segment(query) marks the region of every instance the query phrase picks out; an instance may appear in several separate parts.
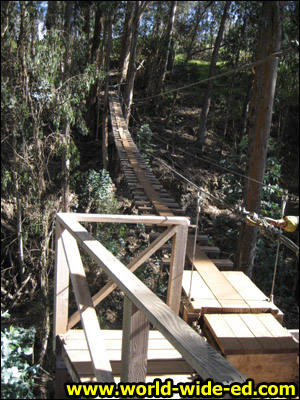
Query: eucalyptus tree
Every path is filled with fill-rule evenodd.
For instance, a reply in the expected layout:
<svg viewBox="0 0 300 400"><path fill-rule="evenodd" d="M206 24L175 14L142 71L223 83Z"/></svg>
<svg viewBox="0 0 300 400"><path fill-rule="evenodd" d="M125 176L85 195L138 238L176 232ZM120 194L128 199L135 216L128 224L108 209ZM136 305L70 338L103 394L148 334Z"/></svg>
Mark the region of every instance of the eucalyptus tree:
<svg viewBox="0 0 300 400"><path fill-rule="evenodd" d="M202 149L205 140L206 134L206 128L207 118L209 111L212 93L213 85L213 80L209 80L202 105L200 117L199 128L197 134L197 148ZM221 44L222 40L226 21L231 3L230 1L226 1L224 7L220 24L217 36L215 42L209 72L209 78L215 75L216 65Z"/></svg>
<svg viewBox="0 0 300 400"><path fill-rule="evenodd" d="M140 21L143 14L150 1L135 1L134 6L134 10L132 24L132 31L130 45L130 54L128 68L126 76L126 80L124 102L124 117L127 123L128 123L130 115L130 110L132 102L134 86L137 68L136 65L137 59L136 59L138 39Z"/></svg>
<svg viewBox="0 0 300 400"><path fill-rule="evenodd" d="M259 213L261 205L262 188L262 184L264 177L272 117L273 106L277 76L278 62L278 56L267 60L262 64L255 68L255 75L253 87L250 121L249 139L247 159L246 174L250 179L245 179L243 198L243 205L248 211ZM262 5L258 45L257 52L257 59L261 60L270 55L280 50L282 39L282 28L283 2L279 1L264 1ZM249 226L243 223L241 227L236 258L238 268L244 271L251 278L253 269L257 235L257 229Z"/></svg>
<svg viewBox="0 0 300 400"><path fill-rule="evenodd" d="M73 140L75 122L77 132L87 135L87 128L83 116L83 102L95 77L95 69L86 59L84 42L85 38L73 29L75 22L79 24L75 2L53 2L48 10L45 2L10 2L1 7L1 18L5 24L2 31L1 73L2 97L1 101L2 119L1 131L2 143L2 202L4 209L9 209L9 204L15 204L10 213L3 216L6 228L3 233L5 245L4 253L5 267L1 276L6 306L11 307L23 298L36 296L38 290L40 295L36 307L42 309L43 319L39 318L38 336L40 350L39 361L41 365L46 352L50 328L49 279L52 269L53 256L51 249L54 233L54 217L56 212L63 209L63 191L67 200L72 170L78 163L78 151ZM37 30L38 25L45 27L43 34ZM17 239L12 239L14 233ZM64 158L63 169L61 162Z"/></svg>
<svg viewBox="0 0 300 400"><path fill-rule="evenodd" d="M192 13L193 17L192 25L190 29L189 37L189 41L185 49L186 56L185 57L185 64L187 64L192 57L193 53L193 52L197 51L195 48L196 46L199 29L202 21L206 15L210 6L211 6L213 2L211 1L207 2L203 1L197 1L193 11L192 9Z"/></svg>

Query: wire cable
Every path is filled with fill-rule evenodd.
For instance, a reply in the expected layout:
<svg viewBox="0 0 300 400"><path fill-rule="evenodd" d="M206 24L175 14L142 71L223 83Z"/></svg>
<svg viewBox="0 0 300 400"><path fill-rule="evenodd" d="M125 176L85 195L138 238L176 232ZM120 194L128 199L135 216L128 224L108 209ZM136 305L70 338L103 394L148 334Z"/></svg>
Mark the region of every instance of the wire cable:
<svg viewBox="0 0 300 400"><path fill-rule="evenodd" d="M271 59L277 57L281 56L295 50L292 48L290 48L284 51L280 51L273 53L272 54L252 63L245 64L220 74L204 79L200 81L189 84L184 86L151 96L143 98L135 99L132 101L137 102L141 102L168 94L188 88L194 86L211 81L212 80L232 74L237 72L243 69L247 69L252 68L258 66Z"/></svg>
<svg viewBox="0 0 300 400"><path fill-rule="evenodd" d="M223 170L230 173L245 179L252 181L261 185L266 188L274 190L274 188L270 185L265 184L253 178L247 176L216 163L209 158L205 156L200 157L184 150L180 150L182 154L186 154L190 157L191 156L194 158L207 163ZM299 201L299 196L292 194L288 193L283 189L277 188L278 192L288 195L290 199L294 199L298 201ZM170 144L166 142L160 138L156 137L155 138L155 139L160 141L168 145Z"/></svg>

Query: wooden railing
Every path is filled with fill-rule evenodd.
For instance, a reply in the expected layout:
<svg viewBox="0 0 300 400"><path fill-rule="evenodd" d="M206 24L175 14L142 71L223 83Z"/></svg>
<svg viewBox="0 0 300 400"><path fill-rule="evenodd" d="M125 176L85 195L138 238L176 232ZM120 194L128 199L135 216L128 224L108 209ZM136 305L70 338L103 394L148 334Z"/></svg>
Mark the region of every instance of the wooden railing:
<svg viewBox="0 0 300 400"><path fill-rule="evenodd" d="M180 301L187 235L189 220L183 217L105 215L77 214L69 214L59 213L56 219L57 224L54 313L54 337L66 333L81 319L96 379L100 382L110 382L114 380L110 363L106 351L95 309L94 307L101 301L117 286L124 292L124 305L121 373L121 382L145 382L147 371L147 355L149 322L168 340L194 370L204 379L210 378L215 381L224 383L245 381L244 377L178 316ZM166 229L153 243L126 266L116 259L101 243L91 236L79 222L146 224L166 227ZM173 242L167 300L167 305L161 300L132 273L168 240L173 237ZM83 248L111 279L98 293L91 297L79 251L78 244ZM69 297L69 277L70 277L77 305L79 311L69 317L68 313Z"/></svg>

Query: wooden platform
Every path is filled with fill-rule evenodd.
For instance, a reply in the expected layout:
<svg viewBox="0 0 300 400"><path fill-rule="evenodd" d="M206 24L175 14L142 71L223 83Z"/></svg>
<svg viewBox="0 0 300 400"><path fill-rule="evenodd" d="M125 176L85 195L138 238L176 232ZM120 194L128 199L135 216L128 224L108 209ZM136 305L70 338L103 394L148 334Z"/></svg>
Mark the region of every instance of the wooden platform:
<svg viewBox="0 0 300 400"><path fill-rule="evenodd" d="M194 371L182 357L180 353L164 338L160 332L156 331L149 331L148 359L147 375L183 375L187 377ZM83 330L70 330L65 334L60 336L60 340L62 348L62 356L71 374L73 381L84 382L95 380L92 364L85 337ZM121 358L122 334L122 330L102 330L108 357L111 363L112 369L114 376L120 376Z"/></svg>
<svg viewBox="0 0 300 400"><path fill-rule="evenodd" d="M204 315L204 325L203 330L210 343L227 358L227 360L246 376L260 382L265 381L290 382L296 380L298 376L297 359L299 348L299 344L287 330L269 313L260 313L258 314L208 314Z"/></svg>
<svg viewBox="0 0 300 400"><path fill-rule="evenodd" d="M191 296L191 302L189 308L185 307L185 314L194 313L201 315L205 313L254 313L269 312L277 316L278 320L282 321L282 313L256 285L241 271L220 271L211 259L209 259L200 246L196 246L194 260L193 255L194 244L192 236L189 235L187 245L187 258L191 264L194 262L194 270L192 279ZM191 271L184 271L183 280L183 289L186 296L189 294L191 278Z"/></svg>
<svg viewBox="0 0 300 400"><path fill-rule="evenodd" d="M269 312L273 314L281 321L282 314L275 304L271 302L243 272L239 271L217 271L222 277L218 276L215 280L211 279L211 275L208 275L209 271L200 274L198 270L194 270L192 278L191 295L191 304L190 313L196 313L201 316L207 313L256 313ZM183 289L186 297L189 293L192 271L184 271L183 276Z"/></svg>

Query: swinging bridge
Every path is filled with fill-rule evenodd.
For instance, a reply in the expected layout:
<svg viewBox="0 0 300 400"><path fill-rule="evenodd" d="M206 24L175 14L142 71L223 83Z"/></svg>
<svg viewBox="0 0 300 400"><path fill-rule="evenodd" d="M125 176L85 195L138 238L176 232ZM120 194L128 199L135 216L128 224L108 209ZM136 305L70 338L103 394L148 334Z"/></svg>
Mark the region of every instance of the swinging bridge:
<svg viewBox="0 0 300 400"><path fill-rule="evenodd" d="M69 375L74 382L140 382L151 381L155 378L171 378L176 382L188 382L196 376L222 383L243 382L249 377L258 382L296 382L298 375L298 343L289 331L282 326L283 314L269 298L241 271L233 271L232 261L219 259L220 249L208 245L208 237L194 234L188 218L182 216L184 212L158 181L140 154L128 130L116 92L110 92L109 102L112 130L122 169L139 215L57 214L56 264L55 269L54 346L56 356L56 398L62 398L62 388ZM143 224L156 227L158 233L154 234L152 243L126 266L119 261L98 241L90 235L79 222ZM160 299L132 273L161 248L169 248L171 256L161 264L169 271L167 299L166 304ZM106 330L100 329L95 307L113 291L117 286L124 293L123 330ZM78 245L95 261L109 277L109 282L98 292L91 297ZM69 292L70 280L75 295L78 311L69 316ZM192 321L199 321L205 338L191 328ZM73 329L80 320L82 329ZM167 244L172 239L172 245Z"/></svg>

